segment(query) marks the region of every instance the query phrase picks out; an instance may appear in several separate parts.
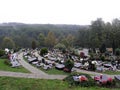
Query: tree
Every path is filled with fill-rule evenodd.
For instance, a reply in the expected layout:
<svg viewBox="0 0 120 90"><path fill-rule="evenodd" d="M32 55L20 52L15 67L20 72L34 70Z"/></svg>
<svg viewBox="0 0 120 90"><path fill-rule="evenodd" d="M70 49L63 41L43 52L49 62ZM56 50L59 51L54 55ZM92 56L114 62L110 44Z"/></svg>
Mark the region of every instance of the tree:
<svg viewBox="0 0 120 90"><path fill-rule="evenodd" d="M46 46L50 47L48 48L53 48L56 43L56 38L53 32L50 31L47 36L45 40Z"/></svg>
<svg viewBox="0 0 120 90"><path fill-rule="evenodd" d="M8 37L4 37L2 43L2 48L6 48L13 49L15 48L15 44L13 40L12 39Z"/></svg>
<svg viewBox="0 0 120 90"><path fill-rule="evenodd" d="M106 49L106 45L103 43L99 49L101 53L105 53Z"/></svg>
<svg viewBox="0 0 120 90"><path fill-rule="evenodd" d="M116 56L119 56L120 54L120 49L118 47L115 51Z"/></svg>
<svg viewBox="0 0 120 90"><path fill-rule="evenodd" d="M55 45L55 48L62 50L64 50L66 48L64 44L58 43L59 44Z"/></svg>
<svg viewBox="0 0 120 90"><path fill-rule="evenodd" d="M32 44L32 49L35 49L36 47L36 43L33 39Z"/></svg>
<svg viewBox="0 0 120 90"><path fill-rule="evenodd" d="M91 30L91 41L94 47L95 48L99 48L103 42L104 38L103 37L103 33L105 25L104 20L103 22L101 18L99 18L95 21L92 21Z"/></svg>
<svg viewBox="0 0 120 90"><path fill-rule="evenodd" d="M40 51L40 55L42 56L48 53L48 49L46 48L42 48Z"/></svg>
<svg viewBox="0 0 120 90"><path fill-rule="evenodd" d="M69 34L66 38L66 39L68 42L70 47L73 47L74 37L73 35Z"/></svg>
<svg viewBox="0 0 120 90"><path fill-rule="evenodd" d="M63 43L66 47L67 48L73 47L74 40L74 36L70 34L68 35L64 38L62 38L64 39L60 42Z"/></svg>
<svg viewBox="0 0 120 90"><path fill-rule="evenodd" d="M0 57L4 55L5 55L5 51L0 49Z"/></svg>
<svg viewBox="0 0 120 90"><path fill-rule="evenodd" d="M43 47L45 44L45 37L43 33L40 33L39 35L39 39L38 37L40 47Z"/></svg>

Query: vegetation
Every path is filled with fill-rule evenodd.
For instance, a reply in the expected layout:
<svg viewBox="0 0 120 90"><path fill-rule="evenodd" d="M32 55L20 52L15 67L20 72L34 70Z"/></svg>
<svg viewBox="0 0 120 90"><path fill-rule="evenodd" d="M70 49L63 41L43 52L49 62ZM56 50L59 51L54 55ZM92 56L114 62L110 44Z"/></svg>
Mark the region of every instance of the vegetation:
<svg viewBox="0 0 120 90"><path fill-rule="evenodd" d="M3 23L5 24L1 24L0 29L0 47L2 47L2 45L1 45L5 36L13 40L15 44L16 47L31 48L31 44L33 40L35 40L37 44L36 46L39 47L44 47L50 45L50 46L57 42L61 42L60 41L68 36L68 34L71 34L72 36L76 35L79 29L83 27L84 27L84 26L74 25L60 25L44 24L31 24L15 23Z"/></svg>
<svg viewBox="0 0 120 90"><path fill-rule="evenodd" d="M18 47L31 47L31 44L33 40L35 40L37 44L36 47L44 47L46 46L50 48L55 47L53 46L59 43L66 45L64 46L69 49L71 47L75 46L93 48L99 48L102 53L104 53L106 49L104 48L107 47L112 47L115 54L115 49L118 48L120 48L120 21L119 19L115 19L111 22L113 23L108 22L106 23L100 18L99 18L96 20L91 22L91 25L79 26L81 25L60 25L42 24L44 25L38 24L28 24L12 23L4 24L0 26L0 35L1 33L0 40L0 47L5 48L6 46L10 48L15 46ZM12 44L7 44L10 43ZM24 30L24 34L23 32Z"/></svg>
<svg viewBox="0 0 120 90"><path fill-rule="evenodd" d="M119 90L119 88L117 89L110 88L94 87L81 87L77 86L79 87L73 86L68 86L70 85L66 82L61 80L53 80L37 79L30 79L20 78L4 77L0 77L0 83L1 81L0 85L0 89L3 90L34 90L32 89L37 90Z"/></svg>
<svg viewBox="0 0 120 90"><path fill-rule="evenodd" d="M48 53L48 49L46 48L42 48L40 51L40 55L42 56Z"/></svg>
<svg viewBox="0 0 120 90"><path fill-rule="evenodd" d="M0 49L0 57L5 55L5 51Z"/></svg>
<svg viewBox="0 0 120 90"><path fill-rule="evenodd" d="M45 45L45 38L44 34L40 33L38 39L39 45L40 47L44 47Z"/></svg>
<svg viewBox="0 0 120 90"><path fill-rule="evenodd" d="M72 72L71 71L72 67L73 69L74 63L72 60L68 59L69 60L66 60L64 64L66 69L69 69L64 71Z"/></svg>
<svg viewBox="0 0 120 90"><path fill-rule="evenodd" d="M120 54L120 49L118 48L114 50L116 51L115 52L116 56L119 56Z"/></svg>
<svg viewBox="0 0 120 90"><path fill-rule="evenodd" d="M2 47L3 49L7 48L11 49L15 48L15 44L13 40L12 39L8 37L4 37L2 43Z"/></svg>
<svg viewBox="0 0 120 90"><path fill-rule="evenodd" d="M30 73L30 72L21 66L16 68L13 68L9 65L11 65L9 61L5 59L0 59L0 70L8 71L17 72Z"/></svg>
<svg viewBox="0 0 120 90"><path fill-rule="evenodd" d="M53 32L50 31L47 36L45 40L46 46L50 48L53 48L56 43L56 38Z"/></svg>
<svg viewBox="0 0 120 90"><path fill-rule="evenodd" d="M56 46L55 44L55 48L60 50L64 50L66 48L64 44L60 43L59 42Z"/></svg>
<svg viewBox="0 0 120 90"><path fill-rule="evenodd" d="M71 85L80 86L84 87L88 87L95 86L95 82L94 81L91 77L91 76L87 74L78 73L74 72L76 73L73 73L64 79L66 81ZM73 76L81 76L79 75L83 75L87 77L88 81L78 82L74 81Z"/></svg>
<svg viewBox="0 0 120 90"><path fill-rule="evenodd" d="M36 42L34 41L32 41L32 49L35 49L36 47Z"/></svg>

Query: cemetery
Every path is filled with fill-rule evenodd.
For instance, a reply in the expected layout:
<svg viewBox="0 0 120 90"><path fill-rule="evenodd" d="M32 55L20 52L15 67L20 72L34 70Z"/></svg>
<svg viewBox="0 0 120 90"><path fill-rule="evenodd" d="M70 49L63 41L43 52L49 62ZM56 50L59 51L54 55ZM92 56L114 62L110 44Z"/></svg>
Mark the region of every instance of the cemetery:
<svg viewBox="0 0 120 90"><path fill-rule="evenodd" d="M119 66L120 65L119 60L114 60L113 62L114 57L110 55L109 57L107 56L104 58L108 57L107 58L106 60L102 60L102 57L101 59L96 55L92 57L88 54L90 52L87 52L87 55L85 55L86 51L84 53L84 50L80 52L80 56L74 54L70 52L63 53L59 50L58 49L54 49L54 50L49 51L43 55L40 54L41 51L39 50L25 50L23 53L23 57L25 57L27 62L38 68L43 68L39 70L41 70L46 71L44 72L55 70L55 72L60 71L67 73L68 73L68 75L73 84L75 83L77 85L83 85L85 84L80 84L85 82L90 83L92 83L88 81L92 79L90 79L86 76L90 76L89 75L83 74L79 75L77 74L73 75L70 77L71 74L76 72L78 69L81 70L89 71L94 73L95 72L102 73L93 77L92 76L93 80L92 82L94 83L93 85L107 87L115 86L115 81L118 81L117 83L120 84L119 82L120 71ZM114 78L107 75L105 75L105 73L111 75L115 75ZM111 73L106 73L109 71ZM90 84L85 85L85 86L89 85ZM54 71L53 73L50 74L54 74ZM118 59L117 56L116 59ZM117 87L119 87L118 84ZM67 62L69 63L66 63Z"/></svg>
<svg viewBox="0 0 120 90"><path fill-rule="evenodd" d="M31 51L27 51L23 53L24 57L26 58L29 63L34 64L37 68L41 67L46 70L48 70L54 68L56 69L65 71L65 62L69 60L74 63L73 68L70 68L70 72L75 70L76 69L74 68L79 69L90 71L93 71L102 73L106 73L107 71L111 71L111 74L113 71L113 75L115 71L116 73L120 74L120 64L119 59L117 60L113 60L113 57L111 56L110 55L108 60L108 55L106 60L102 60L104 59L100 58L104 56L95 56L93 57L87 54L89 56L85 56L84 53L85 52L80 52L80 56L70 53L63 53L60 51L56 49L52 50L54 51L48 51L48 53L43 56L40 55L40 51L35 51L37 52ZM40 56L35 56L38 55Z"/></svg>
<svg viewBox="0 0 120 90"><path fill-rule="evenodd" d="M19 68L18 69L22 67L20 61L21 61L18 57L21 52L22 54L22 56L28 64L29 64L40 70L41 70L49 75L67 75L67 77L62 80L73 86L81 86L85 87L98 86L106 87L119 88L120 82L120 66L119 58L115 56L107 56L103 58L107 58L106 60L102 58L100 58L99 53L94 53L91 54L89 50L87 49L78 50L78 53L80 54L76 54L71 51L67 51L64 53L60 50L58 49L48 50L43 53L42 49L34 49L36 50L28 49L22 49L18 52L11 51L8 49L3 50L5 51L4 55L6 55L8 59L6 63L10 62L9 63L9 68L15 69ZM89 75L91 74L87 74L84 72L77 72L77 70L82 70L87 71L93 73L94 76ZM98 75L94 75L94 72L99 73L101 73ZM114 77L108 76L112 74L111 73L115 76ZM103 74L108 71L110 71L110 73ZM93 54L95 55L92 56L92 54ZM42 51L42 55L41 53ZM114 73L115 72L117 73Z"/></svg>

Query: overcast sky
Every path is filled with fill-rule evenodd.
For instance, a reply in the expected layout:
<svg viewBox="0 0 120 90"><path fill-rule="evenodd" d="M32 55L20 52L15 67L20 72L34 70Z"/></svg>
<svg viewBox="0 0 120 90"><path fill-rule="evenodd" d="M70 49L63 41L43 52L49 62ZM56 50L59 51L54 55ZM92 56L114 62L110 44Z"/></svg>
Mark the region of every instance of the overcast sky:
<svg viewBox="0 0 120 90"><path fill-rule="evenodd" d="M101 18L105 21L110 21L114 19L115 18L120 18L120 0L0 0L0 23L5 22L14 22L31 23L52 24L79 24L81 25L90 24L92 20L96 20L97 18Z"/></svg>

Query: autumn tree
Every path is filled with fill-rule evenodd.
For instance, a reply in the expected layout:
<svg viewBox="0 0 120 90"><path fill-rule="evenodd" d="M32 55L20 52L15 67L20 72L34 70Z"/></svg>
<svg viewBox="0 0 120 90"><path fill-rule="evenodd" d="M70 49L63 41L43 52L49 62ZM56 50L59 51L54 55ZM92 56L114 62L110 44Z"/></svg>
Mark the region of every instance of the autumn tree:
<svg viewBox="0 0 120 90"><path fill-rule="evenodd" d="M68 48L72 47L74 42L74 36L70 34L64 38L63 39L61 42L62 43Z"/></svg>
<svg viewBox="0 0 120 90"><path fill-rule="evenodd" d="M54 45L56 44L56 38L53 32L50 31L47 36L45 40L46 47L47 46L51 48L55 46Z"/></svg>

